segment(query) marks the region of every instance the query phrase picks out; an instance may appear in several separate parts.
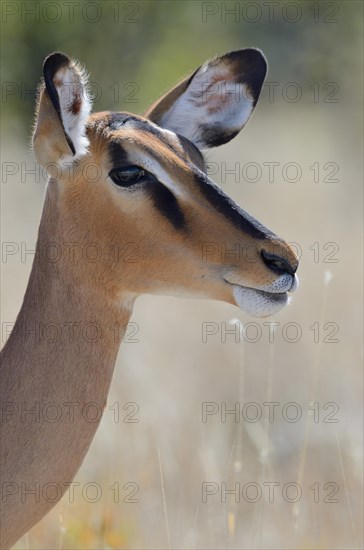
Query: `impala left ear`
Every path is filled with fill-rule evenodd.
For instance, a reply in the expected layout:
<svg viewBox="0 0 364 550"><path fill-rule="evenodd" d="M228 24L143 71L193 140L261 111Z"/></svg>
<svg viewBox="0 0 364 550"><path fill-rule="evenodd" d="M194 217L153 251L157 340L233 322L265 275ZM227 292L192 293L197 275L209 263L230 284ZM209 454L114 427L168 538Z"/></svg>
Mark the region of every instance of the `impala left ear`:
<svg viewBox="0 0 364 550"><path fill-rule="evenodd" d="M262 52L256 49L244 49L227 53L206 63L165 95L150 108L145 116L160 126L186 137L200 149L218 146L227 142L237 135L247 122L255 107L267 72L267 64Z"/></svg>
<svg viewBox="0 0 364 550"><path fill-rule="evenodd" d="M88 140L85 135L86 122L91 110L91 103L88 93L88 85L85 74L77 62L70 59L63 53L54 53L46 58L43 68L44 84L40 93L36 119L36 124L33 139L33 149L37 161L44 166L54 163L60 165L64 162L72 162L76 160L87 152Z"/></svg>

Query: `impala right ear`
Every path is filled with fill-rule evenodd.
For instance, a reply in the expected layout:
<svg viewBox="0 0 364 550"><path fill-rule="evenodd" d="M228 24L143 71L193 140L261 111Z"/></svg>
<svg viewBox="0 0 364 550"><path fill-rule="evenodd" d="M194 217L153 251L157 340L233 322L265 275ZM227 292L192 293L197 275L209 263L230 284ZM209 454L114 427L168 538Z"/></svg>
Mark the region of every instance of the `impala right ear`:
<svg viewBox="0 0 364 550"><path fill-rule="evenodd" d="M249 119L258 100L267 70L267 65L264 55L259 50L251 48L229 52L206 63L200 67L189 77L176 86L155 103L145 115L148 119L162 127L181 135L188 139L201 149L219 146L229 141L239 133Z"/></svg>
<svg viewBox="0 0 364 550"><path fill-rule="evenodd" d="M85 135L86 122L91 110L91 102L88 95L87 84L85 73L77 63L61 53L53 53L45 59L43 68L44 82L40 92L37 110L35 131L33 137L33 149L36 160L43 166L54 164L60 165L64 162L72 162L76 160L87 152L88 141Z"/></svg>

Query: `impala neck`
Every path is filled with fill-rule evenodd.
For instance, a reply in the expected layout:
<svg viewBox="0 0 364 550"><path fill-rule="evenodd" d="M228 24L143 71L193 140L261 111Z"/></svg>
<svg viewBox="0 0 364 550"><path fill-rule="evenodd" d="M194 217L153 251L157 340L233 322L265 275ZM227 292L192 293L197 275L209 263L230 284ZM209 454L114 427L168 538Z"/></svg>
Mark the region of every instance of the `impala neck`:
<svg viewBox="0 0 364 550"><path fill-rule="evenodd" d="M63 494L79 468L95 433L105 406L119 346L132 311L132 301L125 300L116 304L100 289L94 289L78 280L79 264L72 266L68 257L59 256L60 244L64 242L64 225L57 198L59 191L55 181L50 183L47 191L33 267L22 307L11 335L3 351L1 368L2 436L2 477L20 490L6 496L8 514L5 518L4 532L12 532L4 545L13 543L51 508L55 503L41 499L37 502L29 496L23 503L20 486L34 488L35 483L43 484L51 481L59 484ZM50 260L52 250L58 250L57 261Z"/></svg>
<svg viewBox="0 0 364 550"><path fill-rule="evenodd" d="M94 268L94 264L86 259L87 254L81 253L73 258L72 245L82 249L82 240L76 236L68 244L58 196L59 190L55 181L51 181L47 190L33 266L23 304L15 325L4 352L15 362L13 376L19 376L21 370L22 376L33 377L41 374L45 376L50 387L49 394L67 398L72 394L88 395L98 401L105 400L119 346L132 311L133 301L125 299L115 303L102 288L92 287L89 282L84 283L78 274ZM80 261L89 264L80 267Z"/></svg>

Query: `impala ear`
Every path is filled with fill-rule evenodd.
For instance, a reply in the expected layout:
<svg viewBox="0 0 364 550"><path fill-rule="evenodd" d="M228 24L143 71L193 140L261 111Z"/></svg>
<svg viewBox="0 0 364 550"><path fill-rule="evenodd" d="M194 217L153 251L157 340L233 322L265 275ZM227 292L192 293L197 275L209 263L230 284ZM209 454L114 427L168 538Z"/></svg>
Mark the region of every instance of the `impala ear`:
<svg viewBox="0 0 364 550"><path fill-rule="evenodd" d="M262 53L256 49L245 49L231 52L207 62L165 95L150 108L145 116L160 126L182 135L187 138L200 148L208 148L224 144L237 135L247 122L255 107L267 72L267 63Z"/></svg>
<svg viewBox="0 0 364 550"><path fill-rule="evenodd" d="M33 141L34 154L38 162L43 165L55 163L70 162L76 160L87 152L88 141L85 135L86 122L91 110L91 102L89 98L85 73L77 63L61 53L53 53L45 59L43 68L44 82L40 90Z"/></svg>

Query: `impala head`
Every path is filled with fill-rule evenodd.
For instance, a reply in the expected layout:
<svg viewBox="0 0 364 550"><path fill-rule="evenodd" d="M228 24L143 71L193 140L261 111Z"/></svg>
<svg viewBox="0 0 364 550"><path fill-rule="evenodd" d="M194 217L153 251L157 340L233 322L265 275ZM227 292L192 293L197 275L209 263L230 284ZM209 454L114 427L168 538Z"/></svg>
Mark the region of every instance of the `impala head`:
<svg viewBox="0 0 364 550"><path fill-rule="evenodd" d="M266 73L266 62L260 51L252 48L229 53L205 64L169 92L150 108L144 117L127 113L103 112L90 115L91 106L87 91L86 76L76 63L61 53L51 54L44 62L44 85L40 92L34 140L35 157L51 174L50 186L55 188L57 216L62 220L64 242L94 243L98 261L88 262L81 258L74 268L74 275L85 284L96 286L117 300L123 295L134 297L143 293L179 295L217 299L237 305L252 315L265 316L280 310L288 301L288 293L297 287L296 270L299 262L289 245L244 211L207 176L201 149L222 145L234 137L244 126L255 108Z"/></svg>

